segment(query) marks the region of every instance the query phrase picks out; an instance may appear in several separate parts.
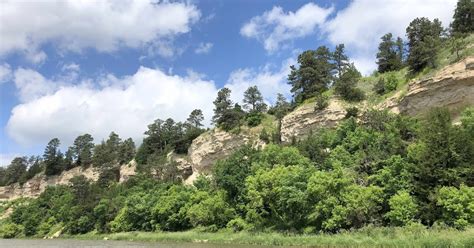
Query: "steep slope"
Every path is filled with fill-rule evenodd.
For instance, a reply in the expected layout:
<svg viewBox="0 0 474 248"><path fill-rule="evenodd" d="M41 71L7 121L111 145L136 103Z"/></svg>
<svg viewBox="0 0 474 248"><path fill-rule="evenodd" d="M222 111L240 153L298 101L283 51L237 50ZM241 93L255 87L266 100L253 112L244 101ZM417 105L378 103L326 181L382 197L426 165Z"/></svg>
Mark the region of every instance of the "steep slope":
<svg viewBox="0 0 474 248"><path fill-rule="evenodd" d="M379 105L378 107L382 109L386 108L395 113L402 113L410 115L418 115L433 107L447 107L454 115L465 107L474 104L474 55L456 63L448 66L437 72L435 76L428 78L409 82L406 94L399 92Z"/></svg>

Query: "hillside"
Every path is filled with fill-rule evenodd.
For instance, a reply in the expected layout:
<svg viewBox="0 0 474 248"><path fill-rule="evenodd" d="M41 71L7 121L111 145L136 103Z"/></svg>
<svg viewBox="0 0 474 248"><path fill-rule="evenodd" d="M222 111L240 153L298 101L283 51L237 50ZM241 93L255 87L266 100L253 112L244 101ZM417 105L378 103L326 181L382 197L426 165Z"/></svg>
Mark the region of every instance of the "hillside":
<svg viewBox="0 0 474 248"><path fill-rule="evenodd" d="M428 75L420 76L399 85L395 91L379 96L371 92L378 77L366 77L361 79L361 86L368 95L368 99L358 103L347 102L334 97L330 99L329 106L322 110L315 110L315 103L311 100L299 106L282 119L281 128L281 140L285 143L291 143L292 139L301 140L312 132L322 128L335 127L346 115L346 109L350 106L356 106L362 111L370 109L385 109L398 114L405 114L416 116L424 113L434 107L445 107L449 109L455 120L461 111L467 107L474 105L474 55L453 64L447 65L437 70L430 71ZM277 122L273 116L266 115L261 125L251 128L245 126L229 132L218 129L212 129L202 134L193 141L186 155L170 154L169 159L176 162L185 183L190 184L202 173L207 174L211 172L213 166L217 161L225 158L244 145L249 145L256 148L263 148L266 144L258 137L263 129L271 133L276 129ZM82 175L91 180L97 181L99 172L97 168L91 168L84 170L77 167L58 176L48 177L42 174L37 175L22 186L18 183L8 186L0 187L0 199L16 199L22 197L36 197L45 190L47 186L68 184L68 180L75 176ZM131 175L135 175L136 165L129 164L120 166L120 182L127 180ZM406 74L406 69L392 74Z"/></svg>

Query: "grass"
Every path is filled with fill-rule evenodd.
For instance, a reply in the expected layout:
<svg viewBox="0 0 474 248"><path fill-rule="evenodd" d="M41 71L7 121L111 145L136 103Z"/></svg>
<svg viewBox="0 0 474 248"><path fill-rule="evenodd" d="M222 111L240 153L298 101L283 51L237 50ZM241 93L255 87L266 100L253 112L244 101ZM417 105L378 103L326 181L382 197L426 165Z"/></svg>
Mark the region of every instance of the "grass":
<svg viewBox="0 0 474 248"><path fill-rule="evenodd" d="M225 231L214 233L206 233L194 231L176 232L132 232L108 234L98 234L92 233L74 236L64 236L61 238L68 238L88 240L100 240L104 239L113 240L168 242L207 243L224 244L242 244L261 245L284 246L325 247L474 247L474 226L463 231L459 231L454 229L427 229L419 225L414 226L406 228L384 227L377 228L371 227L365 228L355 231L348 231L336 234L301 235L293 234L287 234L274 232L268 233L256 233L242 232L236 233Z"/></svg>

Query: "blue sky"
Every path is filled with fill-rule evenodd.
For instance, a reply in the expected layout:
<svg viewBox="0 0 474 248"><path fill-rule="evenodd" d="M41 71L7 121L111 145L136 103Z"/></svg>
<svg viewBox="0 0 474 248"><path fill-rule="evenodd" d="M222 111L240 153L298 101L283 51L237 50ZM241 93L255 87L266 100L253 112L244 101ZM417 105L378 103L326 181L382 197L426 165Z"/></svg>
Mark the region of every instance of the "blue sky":
<svg viewBox="0 0 474 248"><path fill-rule="evenodd" d="M0 1L0 165L6 165L14 156L23 155L42 154L45 145L53 136L61 139L63 149L70 145L73 139L82 133L91 133L97 143L114 130L124 138L131 137L139 143L147 125L155 119L171 117L182 122L193 108L203 108L208 124L212 113L212 102L219 87L230 87L234 101L240 101L243 91L251 85L258 85L268 103L272 103L277 92L290 97L289 88L286 82L289 65L294 64L299 52L325 45L332 49L337 43L344 43L351 59L363 73L370 73L375 67L375 55L379 38L389 31L404 38L404 29L412 19L419 16L438 18L447 26L451 20L456 0L399 0L309 1L225 0L165 1L65 1Z"/></svg>

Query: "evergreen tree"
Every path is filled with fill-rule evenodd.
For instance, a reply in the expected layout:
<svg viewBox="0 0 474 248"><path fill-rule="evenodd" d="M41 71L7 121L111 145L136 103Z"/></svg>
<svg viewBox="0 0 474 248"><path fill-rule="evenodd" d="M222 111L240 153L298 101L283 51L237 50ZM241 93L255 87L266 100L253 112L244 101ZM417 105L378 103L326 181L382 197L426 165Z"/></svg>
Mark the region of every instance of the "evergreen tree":
<svg viewBox="0 0 474 248"><path fill-rule="evenodd" d="M5 179L6 177L6 185L9 185L18 182L25 176L27 169L28 164L27 162L27 158L25 157L15 157L7 168L5 174L6 174ZM20 182L23 183L25 182Z"/></svg>
<svg viewBox="0 0 474 248"><path fill-rule="evenodd" d="M432 22L427 18L415 18L409 25L406 30L408 41L409 52L407 62L412 72L419 72L427 66L435 67L436 56L440 43L440 36L443 30L441 23L437 18Z"/></svg>
<svg viewBox="0 0 474 248"><path fill-rule="evenodd" d="M134 141L130 138L129 138L125 140L124 140L120 146L119 149L119 164L125 164L129 162L134 158L136 149Z"/></svg>
<svg viewBox="0 0 474 248"><path fill-rule="evenodd" d="M354 64L350 64L346 70L343 73L340 78L337 79L335 85L334 89L337 94L341 96L345 100L358 101L363 99L363 92L359 89L356 88L357 83L361 76L360 72L355 68Z"/></svg>
<svg viewBox="0 0 474 248"><path fill-rule="evenodd" d="M259 91L257 86L250 86L244 93L244 98L243 100L245 109L251 112L262 112L266 110L267 105L263 102L263 98L261 92Z"/></svg>
<svg viewBox="0 0 474 248"><path fill-rule="evenodd" d="M233 104L230 98L231 90L227 88L224 87L218 91L218 93L217 97L214 102L213 102L215 106L214 113L212 120L214 124L219 125L225 121L224 116L229 110L231 110Z"/></svg>
<svg viewBox="0 0 474 248"><path fill-rule="evenodd" d="M380 43L378 48L379 50L377 54L377 58L378 72L382 73L390 71L397 70L401 69L402 65L403 57L403 42L399 36L394 42L392 33L388 33L381 37L382 42Z"/></svg>
<svg viewBox="0 0 474 248"><path fill-rule="evenodd" d="M345 72L346 68L350 65L348 57L345 53L344 50L344 44L341 44L337 45L333 54L334 63L336 68L337 76L339 78L341 78L342 74Z"/></svg>
<svg viewBox="0 0 474 248"><path fill-rule="evenodd" d="M202 110L198 109L194 109L190 114L188 118L187 119L187 123L192 126L196 128L199 128L203 126L202 121L204 120L204 116Z"/></svg>
<svg viewBox="0 0 474 248"><path fill-rule="evenodd" d="M456 9L453 17L453 21L451 24L452 31L455 35L456 33L463 34L467 34L473 32L474 32L474 2L471 0L458 0Z"/></svg>
<svg viewBox="0 0 474 248"><path fill-rule="evenodd" d="M48 175L56 175L60 173L64 170L63 163L63 156L59 149L60 142L59 139L55 138L50 141L45 149L45 151L43 157L45 165L45 174Z"/></svg>
<svg viewBox="0 0 474 248"><path fill-rule="evenodd" d="M75 167L74 159L75 153L74 154L74 149L73 147L69 147L65 154L64 165L65 163L65 170L69 170Z"/></svg>
<svg viewBox="0 0 474 248"><path fill-rule="evenodd" d="M277 99L275 105L275 117L276 115L277 119L281 119L290 111L291 107L290 103L288 102L287 101L284 95L280 93L277 94Z"/></svg>
<svg viewBox="0 0 474 248"><path fill-rule="evenodd" d="M288 83L292 86L291 91L296 102L300 103L309 98L314 96L318 93L326 91L333 81L333 73L335 66L332 62L332 54L326 46L322 46L315 50L309 50L304 52L298 56L298 61L299 67L291 66L290 65L291 71L288 77Z"/></svg>
<svg viewBox="0 0 474 248"><path fill-rule="evenodd" d="M94 148L93 137L89 134L85 134L77 137L74 141L72 149L76 162L77 165L86 167L90 165L92 162L92 149Z"/></svg>

